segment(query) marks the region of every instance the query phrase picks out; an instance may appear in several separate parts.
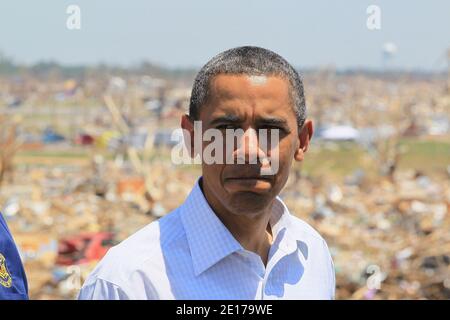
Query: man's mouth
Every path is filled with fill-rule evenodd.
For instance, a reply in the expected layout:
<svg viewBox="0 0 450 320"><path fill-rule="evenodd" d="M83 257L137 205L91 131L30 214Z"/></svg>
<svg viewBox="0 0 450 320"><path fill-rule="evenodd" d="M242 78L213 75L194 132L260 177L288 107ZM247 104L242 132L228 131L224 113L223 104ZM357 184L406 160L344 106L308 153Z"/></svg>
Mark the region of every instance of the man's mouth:
<svg viewBox="0 0 450 320"><path fill-rule="evenodd" d="M263 193L269 191L273 186L273 177L267 176L254 175L252 176L236 176L225 178L224 185L226 189L232 192L250 191L252 192Z"/></svg>

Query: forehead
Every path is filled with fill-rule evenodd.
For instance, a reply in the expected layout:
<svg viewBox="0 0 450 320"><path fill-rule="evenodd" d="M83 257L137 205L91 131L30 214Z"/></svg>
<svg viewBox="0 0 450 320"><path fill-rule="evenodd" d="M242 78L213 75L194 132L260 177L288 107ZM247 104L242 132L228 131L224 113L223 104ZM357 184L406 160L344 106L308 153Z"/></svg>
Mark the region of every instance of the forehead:
<svg viewBox="0 0 450 320"><path fill-rule="evenodd" d="M276 113L280 114L293 112L290 96L290 83L284 78L279 76L261 75L256 76L250 75L220 74L215 76L210 80L209 87L208 101L201 112L207 115L222 113L247 113L249 112L261 114L270 113Z"/></svg>

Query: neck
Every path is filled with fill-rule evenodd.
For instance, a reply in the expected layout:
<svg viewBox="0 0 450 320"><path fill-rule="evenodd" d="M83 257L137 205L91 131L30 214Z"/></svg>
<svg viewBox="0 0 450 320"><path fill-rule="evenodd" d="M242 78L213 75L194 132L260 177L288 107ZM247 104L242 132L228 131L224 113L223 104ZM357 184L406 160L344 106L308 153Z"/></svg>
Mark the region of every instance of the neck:
<svg viewBox="0 0 450 320"><path fill-rule="evenodd" d="M264 264L267 264L270 247L272 243L272 232L269 221L271 216L272 205L271 205L260 212L253 213L250 215L235 214L226 209L214 196L206 187L203 190L205 197L212 208L216 215L226 227L234 237L246 250L254 252L260 256Z"/></svg>

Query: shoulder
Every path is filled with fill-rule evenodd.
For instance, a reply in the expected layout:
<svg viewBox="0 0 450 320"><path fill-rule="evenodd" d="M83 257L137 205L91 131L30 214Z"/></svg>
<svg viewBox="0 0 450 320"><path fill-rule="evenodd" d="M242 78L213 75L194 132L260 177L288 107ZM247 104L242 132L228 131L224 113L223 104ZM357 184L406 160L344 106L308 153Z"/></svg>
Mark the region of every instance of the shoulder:
<svg viewBox="0 0 450 320"><path fill-rule="evenodd" d="M180 220L179 209L176 209L158 220L152 222L127 238L109 251L105 258L114 260L127 257L126 261L123 262L127 265L133 265L140 264L160 250L171 245L184 235L184 230Z"/></svg>
<svg viewBox="0 0 450 320"><path fill-rule="evenodd" d="M184 233L179 216L178 208L159 220L152 222L109 250L102 260L98 264L89 276L84 284L80 294L80 299L88 293L92 291L91 299L96 290L100 290L101 294L107 294L109 298L122 297L133 291L128 289L141 271L144 265L147 270L152 267L156 270L161 270L164 265L164 261L163 250L180 241L183 239Z"/></svg>
<svg viewBox="0 0 450 320"><path fill-rule="evenodd" d="M295 237L297 241L303 242L309 249L308 251L315 254L313 256L323 262L326 262L326 265L332 267L333 265L331 254L326 241L313 227L303 220L297 217L291 215L291 228L290 233Z"/></svg>
<svg viewBox="0 0 450 320"><path fill-rule="evenodd" d="M318 242L320 243L325 242L324 238L320 235L318 231L316 230L309 224L305 221L293 215L290 215L290 219L291 223L292 231L296 232L296 234L300 235L304 238L308 239L311 241Z"/></svg>
<svg viewBox="0 0 450 320"><path fill-rule="evenodd" d="M0 228L4 230L4 232L0 232L0 235L5 234L9 236L10 236L10 232L6 222L3 217L2 213L0 211Z"/></svg>
<svg viewBox="0 0 450 320"><path fill-rule="evenodd" d="M295 233L297 239L305 243L308 251L315 254L311 254L311 258L315 263L317 270L320 270L327 274L327 283L329 290L329 295L330 299L334 299L335 295L335 270L333 260L327 244L324 238L313 227L303 220L294 216L291 216L291 224L292 228L291 232Z"/></svg>

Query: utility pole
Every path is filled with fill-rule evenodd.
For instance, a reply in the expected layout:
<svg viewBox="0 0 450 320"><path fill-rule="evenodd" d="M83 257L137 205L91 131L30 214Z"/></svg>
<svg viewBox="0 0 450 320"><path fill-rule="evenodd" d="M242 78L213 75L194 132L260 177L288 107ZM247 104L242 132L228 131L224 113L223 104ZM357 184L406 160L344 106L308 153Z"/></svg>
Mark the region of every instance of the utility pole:
<svg viewBox="0 0 450 320"><path fill-rule="evenodd" d="M447 51L447 92L450 93L450 47Z"/></svg>

